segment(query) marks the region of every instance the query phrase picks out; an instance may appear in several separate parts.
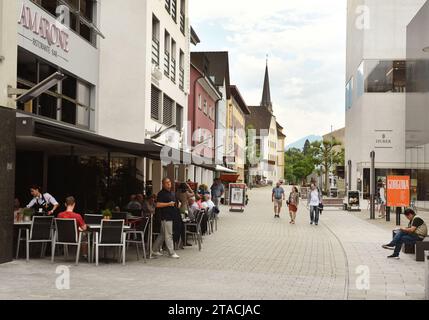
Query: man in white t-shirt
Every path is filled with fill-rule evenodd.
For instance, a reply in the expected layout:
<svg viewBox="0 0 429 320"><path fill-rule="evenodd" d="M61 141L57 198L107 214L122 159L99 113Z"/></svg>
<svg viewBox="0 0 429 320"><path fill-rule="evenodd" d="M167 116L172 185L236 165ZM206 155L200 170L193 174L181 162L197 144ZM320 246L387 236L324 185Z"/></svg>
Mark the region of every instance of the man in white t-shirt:
<svg viewBox="0 0 429 320"><path fill-rule="evenodd" d="M386 212L386 193L385 188L383 183L379 191L380 195L379 197L380 201L380 213L379 218L385 218Z"/></svg>
<svg viewBox="0 0 429 320"><path fill-rule="evenodd" d="M316 186L317 185L313 184L312 183L310 192L308 198L308 205L310 209L310 216L311 220L310 224L312 225L314 224L317 226L319 222L319 214L320 216L319 206L322 202L322 195L320 191Z"/></svg>

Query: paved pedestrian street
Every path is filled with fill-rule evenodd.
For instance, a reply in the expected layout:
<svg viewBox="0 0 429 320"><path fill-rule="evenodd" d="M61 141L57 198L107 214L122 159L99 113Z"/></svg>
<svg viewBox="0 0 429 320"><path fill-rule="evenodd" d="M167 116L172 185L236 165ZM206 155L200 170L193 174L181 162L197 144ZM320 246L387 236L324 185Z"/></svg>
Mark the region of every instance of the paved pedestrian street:
<svg viewBox="0 0 429 320"><path fill-rule="evenodd" d="M360 217L335 209L322 213L320 226L310 226L308 213L305 204L301 204L296 225L290 225L284 209L281 219L274 219L269 188L250 190L250 204L244 213L231 213L224 207L220 218L218 232L204 237L203 248L200 253L196 246L178 251L181 258L177 261L166 257L148 261L147 265L140 261L136 261L134 247L128 250L129 259L125 267L116 263L102 264L98 267L83 262L77 268L72 262L62 263L59 257L54 265L48 260L32 260L28 263L22 260L0 266L0 299L211 299L394 299L424 299L424 263L416 262L413 255L401 255L401 259L391 261L386 258L389 252L380 247L391 238L391 231L371 223ZM62 275L55 272L60 265L70 266L70 290L60 290L56 288L57 278Z"/></svg>

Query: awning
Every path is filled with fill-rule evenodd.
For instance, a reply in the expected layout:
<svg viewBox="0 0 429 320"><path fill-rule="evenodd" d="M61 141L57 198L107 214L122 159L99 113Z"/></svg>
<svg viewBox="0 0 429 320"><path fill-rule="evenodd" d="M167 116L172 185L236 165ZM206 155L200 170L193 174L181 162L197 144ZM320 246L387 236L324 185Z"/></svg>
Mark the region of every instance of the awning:
<svg viewBox="0 0 429 320"><path fill-rule="evenodd" d="M111 152L123 153L138 156L147 157L156 160L160 158L159 149L152 145L142 144L118 140L103 136L81 129L68 125L33 116L28 116L24 114L19 114L16 123L16 129L17 139L32 138L36 138L52 140L58 143L62 143Z"/></svg>
<svg viewBox="0 0 429 320"><path fill-rule="evenodd" d="M201 165L201 167L202 167L209 170L216 172L229 173L236 173L238 172L233 170L220 165Z"/></svg>

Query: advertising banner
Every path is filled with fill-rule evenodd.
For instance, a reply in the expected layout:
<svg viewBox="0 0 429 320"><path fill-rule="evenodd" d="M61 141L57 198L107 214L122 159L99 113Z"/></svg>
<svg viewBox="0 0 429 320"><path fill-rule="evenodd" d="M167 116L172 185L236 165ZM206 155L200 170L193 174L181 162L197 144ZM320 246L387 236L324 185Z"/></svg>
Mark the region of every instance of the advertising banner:
<svg viewBox="0 0 429 320"><path fill-rule="evenodd" d="M387 206L392 207L410 207L410 188L411 180L409 176L387 176Z"/></svg>

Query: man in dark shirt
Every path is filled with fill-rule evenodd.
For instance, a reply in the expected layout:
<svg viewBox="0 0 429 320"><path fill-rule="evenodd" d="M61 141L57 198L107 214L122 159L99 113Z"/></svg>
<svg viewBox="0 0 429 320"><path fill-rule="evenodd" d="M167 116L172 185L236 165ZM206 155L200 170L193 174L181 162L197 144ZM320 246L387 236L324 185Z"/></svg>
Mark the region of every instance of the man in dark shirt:
<svg viewBox="0 0 429 320"><path fill-rule="evenodd" d="M173 231L173 222L175 218L176 212L176 199L175 194L171 190L172 184L169 178L164 178L162 182L163 189L158 193L157 200L157 208L161 215L161 227L160 234L156 240L153 247L153 256L162 256L162 253L160 251L162 244L165 242L171 258L178 259L179 257L174 250Z"/></svg>
<svg viewBox="0 0 429 320"><path fill-rule="evenodd" d="M427 235L428 231L426 224L422 218L416 215L416 213L411 209L407 209L404 214L410 222L407 228L403 228L396 230L396 234L394 238L391 243L381 246L385 249L394 250L394 254L387 258L392 258L399 259L399 255L403 244L414 244L418 241L424 240Z"/></svg>

